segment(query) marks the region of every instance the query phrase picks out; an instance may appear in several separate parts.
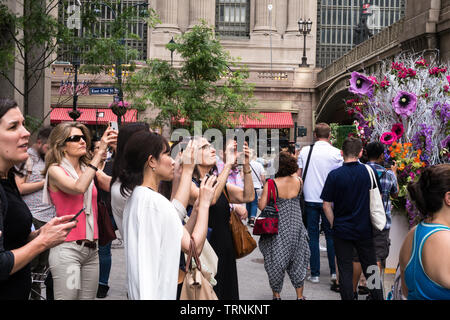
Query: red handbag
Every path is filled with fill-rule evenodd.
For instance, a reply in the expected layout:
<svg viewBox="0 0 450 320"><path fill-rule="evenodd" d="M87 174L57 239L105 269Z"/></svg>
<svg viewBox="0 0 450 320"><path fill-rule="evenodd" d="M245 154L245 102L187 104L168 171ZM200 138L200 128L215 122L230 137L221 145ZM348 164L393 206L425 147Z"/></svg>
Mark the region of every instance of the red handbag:
<svg viewBox="0 0 450 320"><path fill-rule="evenodd" d="M268 187L267 204L255 221L253 232L254 235L274 235L278 234L279 215L278 210L279 212L276 202L276 196L275 185L274 180L268 178Z"/></svg>

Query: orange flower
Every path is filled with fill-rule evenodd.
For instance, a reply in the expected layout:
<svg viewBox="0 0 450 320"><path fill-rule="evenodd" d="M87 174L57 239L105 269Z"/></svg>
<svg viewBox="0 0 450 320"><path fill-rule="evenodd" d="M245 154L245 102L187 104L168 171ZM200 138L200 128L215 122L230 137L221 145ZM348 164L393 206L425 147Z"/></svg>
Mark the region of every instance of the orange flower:
<svg viewBox="0 0 450 320"><path fill-rule="evenodd" d="M406 164L402 163L399 168L399 170L404 170L405 166L405 165Z"/></svg>

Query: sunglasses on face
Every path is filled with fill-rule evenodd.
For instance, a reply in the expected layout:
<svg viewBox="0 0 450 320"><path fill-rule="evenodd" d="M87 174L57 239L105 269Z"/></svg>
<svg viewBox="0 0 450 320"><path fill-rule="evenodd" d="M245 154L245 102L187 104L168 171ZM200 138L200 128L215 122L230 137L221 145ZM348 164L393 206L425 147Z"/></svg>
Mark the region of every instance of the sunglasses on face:
<svg viewBox="0 0 450 320"><path fill-rule="evenodd" d="M64 141L67 142L79 142L82 138L85 142L86 141L86 137L83 135L73 135L69 137Z"/></svg>

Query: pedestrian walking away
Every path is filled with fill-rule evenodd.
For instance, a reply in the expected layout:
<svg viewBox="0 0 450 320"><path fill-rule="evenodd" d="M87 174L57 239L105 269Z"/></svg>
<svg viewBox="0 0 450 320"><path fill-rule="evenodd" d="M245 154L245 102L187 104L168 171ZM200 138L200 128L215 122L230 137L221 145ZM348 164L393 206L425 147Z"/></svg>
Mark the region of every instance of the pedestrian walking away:
<svg viewBox="0 0 450 320"><path fill-rule="evenodd" d="M307 232L303 224L299 198L299 194L302 188L302 183L301 178L295 176L298 169L295 157L287 152L281 152L279 156L279 169L274 180L276 191L276 200L279 215L278 234L274 235L261 235L259 242L259 248L264 257L264 266L269 278L269 283L273 293L273 299L279 300L284 281L285 273L287 272L296 291L298 300L305 300L303 293L303 287L310 255ZM261 211L267 206L268 184L266 183L264 187L263 192L258 204Z"/></svg>
<svg viewBox="0 0 450 320"><path fill-rule="evenodd" d="M369 271L375 272L375 278L379 280L370 290L372 298L376 300L383 300L381 279L379 273L373 240L372 227L370 218L369 197L369 190L371 186L371 179L366 167L358 161L363 152L361 139L350 137L344 140L342 148L344 160L343 166L330 172L327 178L321 195L324 211L332 229L334 243L339 273L340 294L343 300L351 300L357 297L357 292L353 292L353 248L356 249L366 279L373 275ZM374 271L372 266L376 267Z"/></svg>
<svg viewBox="0 0 450 320"><path fill-rule="evenodd" d="M314 135L316 142L311 146L307 146L301 149L298 159L298 163L299 167L298 174L301 178L303 174L304 188L303 192L305 203L306 227L308 231L311 254L310 263L311 273L309 280L314 283L318 283L320 275L320 251L319 246L320 224L325 234L327 251L328 262L331 280L336 280L335 254L333 240L329 223L325 216L323 209L323 202L320 196L322 192L324 184L329 172L341 166L343 161L340 150L330 145L331 129L329 125L325 123L319 123L315 126ZM309 163L308 162L308 156L310 156ZM306 168L307 162L309 167Z"/></svg>

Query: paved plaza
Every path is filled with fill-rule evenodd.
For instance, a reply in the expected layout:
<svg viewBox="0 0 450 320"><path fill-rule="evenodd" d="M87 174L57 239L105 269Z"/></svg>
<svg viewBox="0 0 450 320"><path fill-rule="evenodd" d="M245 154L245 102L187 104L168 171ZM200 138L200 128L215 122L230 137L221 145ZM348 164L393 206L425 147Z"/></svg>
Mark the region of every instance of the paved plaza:
<svg viewBox="0 0 450 320"><path fill-rule="evenodd" d="M257 247L251 254L241 259L237 260L237 264L239 284L239 292L241 300L272 300L272 293L268 282L268 278L263 263L263 256ZM114 240L112 247L112 266L109 284L110 288L108 295L104 300L126 300L125 270L124 249L120 240ZM321 272L320 283L314 284L305 280L304 294L307 300L340 300L340 294L330 290L330 278L328 268L328 263L326 255L326 251L321 251ZM295 291L287 275L286 275L281 296L282 300L296 300ZM391 289L393 279L393 274L386 274L384 280L385 288ZM320 238L321 247L325 247L325 239L322 235ZM360 300L365 300L365 296L359 296ZM258 240L257 235L254 239Z"/></svg>

